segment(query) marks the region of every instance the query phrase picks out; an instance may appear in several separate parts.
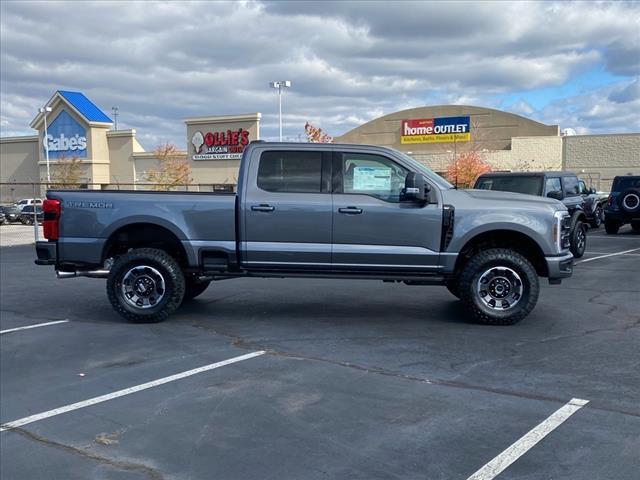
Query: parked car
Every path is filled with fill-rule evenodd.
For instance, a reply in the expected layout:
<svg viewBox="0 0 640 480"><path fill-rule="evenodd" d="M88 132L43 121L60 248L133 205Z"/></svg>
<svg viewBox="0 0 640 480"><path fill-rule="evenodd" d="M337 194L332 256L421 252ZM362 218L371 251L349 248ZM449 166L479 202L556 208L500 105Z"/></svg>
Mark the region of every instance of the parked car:
<svg viewBox="0 0 640 480"><path fill-rule="evenodd" d="M9 223L18 222L19 220L20 211L16 205L2 205L0 208L0 212L5 215L6 221Z"/></svg>
<svg viewBox="0 0 640 480"><path fill-rule="evenodd" d="M442 285L461 300L472 318L482 324L512 324L526 317L538 301L540 277L546 277L552 285L572 275L573 257L569 250L570 217L564 204L555 200L506 193L455 189L451 184L405 154L383 147L356 145L252 142L246 147L241 160L237 193L78 191L49 191L45 202L44 241L36 242L37 265L54 265L60 278L82 276L107 278L107 295L116 313L133 322L156 322L164 320L184 302L203 293L211 281L241 277L307 277L349 279L373 279L417 285Z"/></svg>
<svg viewBox="0 0 640 480"><path fill-rule="evenodd" d="M21 211L27 206L34 205L42 205L42 199L38 198L33 199L33 198L29 199L22 199L16 202L15 204L20 211Z"/></svg>
<svg viewBox="0 0 640 480"><path fill-rule="evenodd" d="M0 212L0 225L2 225L6 222L6 218L4 214Z"/></svg>
<svg viewBox="0 0 640 480"><path fill-rule="evenodd" d="M640 176L628 175L626 176L616 176L613 181L611 191L605 209L605 229L608 234L616 234L621 226L630 222L633 232L640 233Z"/></svg>
<svg viewBox="0 0 640 480"><path fill-rule="evenodd" d="M584 210L587 220L591 227L597 229L604 223L604 211L607 201L607 194L598 193L594 188L587 187L585 181L579 178L579 190L584 201Z"/></svg>
<svg viewBox="0 0 640 480"><path fill-rule="evenodd" d="M26 205L22 210L19 216L19 220L22 224L29 225L33 225L34 221L34 207L36 210L36 216L38 223L42 223L44 217L42 207L39 205Z"/></svg>
<svg viewBox="0 0 640 480"><path fill-rule="evenodd" d="M578 176L569 172L558 171L552 172L500 172L483 174L476 181L474 189L513 192L550 198L560 201L566 206L571 217L571 251L575 258L581 258L586 250L587 234L587 218L584 208L584 200L580 193Z"/></svg>

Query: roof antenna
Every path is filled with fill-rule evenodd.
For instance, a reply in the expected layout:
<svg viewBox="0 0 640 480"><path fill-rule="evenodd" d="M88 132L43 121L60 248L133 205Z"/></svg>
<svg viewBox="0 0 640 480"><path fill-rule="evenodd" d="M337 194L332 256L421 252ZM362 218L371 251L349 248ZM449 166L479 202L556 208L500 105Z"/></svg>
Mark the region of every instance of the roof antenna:
<svg viewBox="0 0 640 480"><path fill-rule="evenodd" d="M118 106L114 106L110 109L112 109L114 118L114 130L118 131L118 127L117 118L119 114L119 108Z"/></svg>

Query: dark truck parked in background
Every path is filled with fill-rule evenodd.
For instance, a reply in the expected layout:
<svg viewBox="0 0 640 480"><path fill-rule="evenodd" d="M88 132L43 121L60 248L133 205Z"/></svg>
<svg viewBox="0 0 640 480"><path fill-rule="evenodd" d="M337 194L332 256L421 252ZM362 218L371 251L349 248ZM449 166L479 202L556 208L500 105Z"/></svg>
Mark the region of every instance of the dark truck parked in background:
<svg viewBox="0 0 640 480"><path fill-rule="evenodd" d="M584 254L586 248L588 219L584 207L585 202L580 189L579 180L575 174L561 171L555 172L499 172L483 174L476 181L474 188L476 189L519 193L558 200L566 206L571 217L570 249L575 258L581 258Z"/></svg>
<svg viewBox="0 0 640 480"><path fill-rule="evenodd" d="M604 222L604 210L606 206L608 196L605 194L598 194L595 189L591 187L587 187L585 182L580 179L579 182L579 189L584 201L584 212L591 227L595 229L599 228Z"/></svg>
<svg viewBox="0 0 640 480"><path fill-rule="evenodd" d="M630 223L634 232L640 233L640 176L626 175L628 176L616 176L613 181L611 191L605 209L605 227L607 234L616 234L621 226L625 224Z"/></svg>
<svg viewBox="0 0 640 480"><path fill-rule="evenodd" d="M569 251L570 216L562 203L549 199L499 192L457 190L446 181L402 152L380 147L355 145L251 142L244 151L240 167L237 194L208 193L93 191L49 191L44 206L44 235L48 240L36 244L39 265L54 265L60 278L79 276L107 278L107 295L115 311L131 321L152 322L165 320L181 303L202 293L211 281L240 277L300 277L372 279L416 285L444 285L461 300L478 323L511 324L523 319L535 306L539 293L539 277L546 277L552 285L572 275L573 256Z"/></svg>

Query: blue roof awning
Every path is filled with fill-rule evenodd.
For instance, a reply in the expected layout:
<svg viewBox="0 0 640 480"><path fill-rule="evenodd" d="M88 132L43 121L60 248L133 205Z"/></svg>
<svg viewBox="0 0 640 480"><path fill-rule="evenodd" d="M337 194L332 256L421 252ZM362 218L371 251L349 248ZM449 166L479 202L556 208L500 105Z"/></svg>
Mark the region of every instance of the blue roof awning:
<svg viewBox="0 0 640 480"><path fill-rule="evenodd" d="M114 123L111 119L82 93L78 92L58 90L58 93L78 111L88 122L95 122Z"/></svg>

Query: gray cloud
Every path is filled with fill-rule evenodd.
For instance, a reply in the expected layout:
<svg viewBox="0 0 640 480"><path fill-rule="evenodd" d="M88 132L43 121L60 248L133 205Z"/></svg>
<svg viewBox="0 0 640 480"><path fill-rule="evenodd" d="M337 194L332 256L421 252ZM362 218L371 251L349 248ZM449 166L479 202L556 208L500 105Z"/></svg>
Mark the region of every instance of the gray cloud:
<svg viewBox="0 0 640 480"><path fill-rule="evenodd" d="M640 56L639 7L634 3L416 2L254 2L223 2L170 3L132 2L1 2L0 33L0 125L3 135L30 133L28 124L38 107L58 88L81 90L109 113L111 105L119 105L121 127L134 127L148 149L161 140L184 144L184 117L256 111L263 112L262 135L272 139L277 132L276 94L266 86L270 80L291 79L294 87L285 93L285 135L291 139L300 134L307 119L336 135L387 112L432 103L471 103L500 107L500 96L509 92L560 86L578 74L598 65L623 78L615 88L610 88L604 100L585 94L531 113L543 121L577 122L588 131L628 130L633 123L615 122L616 112L637 87L628 92L624 76L637 75ZM522 101L511 108L524 114L531 106ZM602 116L591 115L591 100L601 107Z"/></svg>

